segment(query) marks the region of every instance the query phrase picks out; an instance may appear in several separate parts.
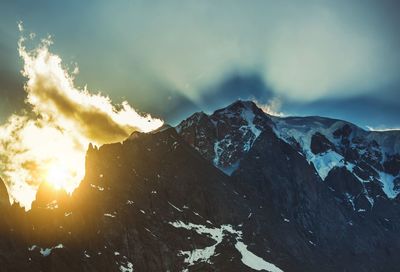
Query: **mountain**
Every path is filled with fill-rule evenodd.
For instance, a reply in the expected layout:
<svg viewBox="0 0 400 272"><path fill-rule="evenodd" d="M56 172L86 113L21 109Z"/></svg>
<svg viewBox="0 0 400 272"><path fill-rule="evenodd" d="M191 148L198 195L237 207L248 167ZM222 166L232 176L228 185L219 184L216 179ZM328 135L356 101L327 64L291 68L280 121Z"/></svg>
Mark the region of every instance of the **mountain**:
<svg viewBox="0 0 400 272"><path fill-rule="evenodd" d="M400 166L399 155L400 131L368 132L348 122L320 117L282 117L270 116L259 109L252 101L238 101L212 114L196 113L176 126L179 134L208 160L227 174L244 188L252 187L250 195L259 197L259 202L268 201L264 206L270 207L277 216L281 215L288 223L295 220L296 228L292 233L279 233L281 227L271 232L278 236L287 235L291 240L282 242L282 250L288 250L288 244L300 245L295 240L307 241L307 237L293 237L295 232L313 233L311 237L319 242L308 241L318 248L319 252L327 251L317 259L321 260L327 256L336 256L323 262L338 265L334 270L379 271L391 271L378 266L371 269L371 261L362 260L367 256L374 258L379 254L386 255L395 254L400 241L388 239L388 229L398 230L399 222L399 172ZM301 253L296 259L316 259L313 253L305 257L306 248L289 254ZM306 268L307 272L318 266L321 272L333 268L317 265ZM371 241L365 242L366 236ZM359 255L364 255L358 260Z"/></svg>
<svg viewBox="0 0 400 272"><path fill-rule="evenodd" d="M309 163L313 165L320 178L326 181L332 191L337 191L337 195L342 197L356 210L366 211L371 209L377 198L392 199L396 198L400 191L400 131L379 132L375 131L366 131L348 122L322 117L280 117L267 115L251 101L238 101L225 108L217 111L210 115L202 113L196 113L180 123L177 127L179 134L208 160L230 176L238 167L245 154L250 150L253 143L266 128L272 128L277 137L283 140L304 156ZM338 180L343 180L344 176L348 179L357 179L357 181L348 181L350 188L337 183ZM362 202L361 206L354 205L355 202Z"/></svg>
<svg viewBox="0 0 400 272"><path fill-rule="evenodd" d="M1 271L396 271L400 265L398 254L400 247L400 202L398 193L399 165L399 132L367 132L347 122L319 117L278 117L267 115L251 101L238 101L212 114L195 113L175 128L167 126L150 133L134 133L122 143L108 144L99 148L88 146L85 178L71 196L42 183L30 211L26 212L16 203L10 206L5 186L0 186L0 261Z"/></svg>

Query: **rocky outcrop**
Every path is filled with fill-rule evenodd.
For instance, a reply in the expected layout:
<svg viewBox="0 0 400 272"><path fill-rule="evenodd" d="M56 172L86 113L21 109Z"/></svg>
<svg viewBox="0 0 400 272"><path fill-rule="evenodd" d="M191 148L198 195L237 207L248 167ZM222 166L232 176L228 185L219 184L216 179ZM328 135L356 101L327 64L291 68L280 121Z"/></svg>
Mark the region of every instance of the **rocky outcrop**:
<svg viewBox="0 0 400 272"><path fill-rule="evenodd" d="M399 175L400 171L400 154L396 154L394 155L389 155L383 164L383 167L386 173L388 173L394 176L395 176Z"/></svg>
<svg viewBox="0 0 400 272"><path fill-rule="evenodd" d="M326 152L330 150L335 150L335 148L333 144L322 134L318 132L316 132L311 138L311 145L310 147L313 154L318 154Z"/></svg>
<svg viewBox="0 0 400 272"><path fill-rule="evenodd" d="M0 207L3 206L8 206L10 205L9 196L6 186L2 179L0 177Z"/></svg>

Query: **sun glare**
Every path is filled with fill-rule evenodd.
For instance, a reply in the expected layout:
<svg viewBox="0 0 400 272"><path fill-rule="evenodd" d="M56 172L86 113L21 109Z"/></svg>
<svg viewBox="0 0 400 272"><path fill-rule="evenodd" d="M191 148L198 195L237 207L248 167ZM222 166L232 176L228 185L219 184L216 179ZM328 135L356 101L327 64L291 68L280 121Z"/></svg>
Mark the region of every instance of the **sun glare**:
<svg viewBox="0 0 400 272"><path fill-rule="evenodd" d="M48 169L45 177L45 181L53 187L58 190L63 189L67 190L69 182L71 178L71 176L69 171L66 166L60 165L53 165Z"/></svg>
<svg viewBox="0 0 400 272"><path fill-rule="evenodd" d="M84 153L82 154L75 154L71 157L65 156L62 161L55 160L45 166L45 170L43 174L43 181L45 182L57 190L64 190L69 193L72 193L74 189L78 186L84 175L84 161L81 159L84 158Z"/></svg>

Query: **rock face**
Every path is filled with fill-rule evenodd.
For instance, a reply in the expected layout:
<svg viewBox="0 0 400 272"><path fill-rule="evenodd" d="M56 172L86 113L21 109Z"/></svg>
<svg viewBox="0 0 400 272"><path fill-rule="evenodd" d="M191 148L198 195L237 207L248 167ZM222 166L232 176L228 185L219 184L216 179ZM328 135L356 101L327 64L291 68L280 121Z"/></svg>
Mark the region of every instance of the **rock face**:
<svg viewBox="0 0 400 272"><path fill-rule="evenodd" d="M272 122L267 115L252 102L248 101L238 101L225 108L216 111L210 116L203 113L196 113L187 119L181 122L177 127L178 133L204 157L226 173L231 174L237 167L245 153L249 151L255 140L265 128L270 127Z"/></svg>
<svg viewBox="0 0 400 272"><path fill-rule="evenodd" d="M395 233L399 228L398 204L385 198L379 198L375 204L375 209L369 213L361 212L361 209L371 209L371 205L363 193L363 188L358 180L345 169L341 176L336 176L337 185L330 182L336 171L340 172L343 168L334 168L324 183L316 173L313 165L308 164L307 160L287 143L277 137L272 131L267 130L261 134L237 170L232 176L241 187L258 205L262 205L263 211L257 210L253 228L260 229L259 240L263 238L265 233L271 233L269 243L274 245L273 249L301 262L292 267L288 266L287 271L388 271L395 270L398 263L393 257L399 246L399 241ZM355 209L336 195L341 191L346 192L350 191L359 196L354 201ZM389 223L391 231L384 227L384 222ZM386 261L382 262L376 259L377 254ZM380 210L379 206L383 207L387 211ZM365 258L372 258L368 262Z"/></svg>
<svg viewBox="0 0 400 272"><path fill-rule="evenodd" d="M311 140L310 148L312 153L315 155L320 154L322 154L329 151L330 150L335 150L335 148L333 144L322 134L318 132L316 132L316 133L312 135Z"/></svg>
<svg viewBox="0 0 400 272"><path fill-rule="evenodd" d="M332 266L321 269L321 264L306 267L307 272L318 266L320 271L349 269L353 265L353 269L359 271L385 271L384 264L370 260L368 264L358 255L371 256L378 253L386 256L394 253L399 241L391 241L386 232L388 228L394 230L399 228L399 197L400 180L398 167L400 132L369 132L343 121L319 117L278 117L259 114L254 105L246 108L264 120L266 126L257 126L260 132L249 150L242 152L242 157L236 158L239 163L225 166L215 165L224 171L228 166L234 166L234 171L226 173L245 187L252 185L254 189L248 194L254 197L259 194L259 202L274 201L263 205L276 209L278 214L290 222L297 222L296 231L303 230L306 234L310 230L322 242L317 247L320 252L325 252L325 256L335 256L335 259L326 259L324 263L332 263ZM252 103L239 101L224 109L217 111L210 116L223 112L227 119L244 113L233 105ZM281 234L280 227L272 231L278 236L291 237L290 241L306 241L305 237L292 237L292 232ZM298 259L314 259L315 255L306 255L307 249L301 248ZM190 126L185 126L186 131L200 129L200 124L192 122ZM313 178L319 180L317 190L307 186ZM234 135L240 134L240 129L231 125L229 134ZM294 153L301 158L293 164L293 156L281 156L288 153ZM300 223L285 213L295 212ZM288 241L282 242L281 252L287 249ZM261 142L265 143L264 149L255 154ZM371 244L365 242L363 237L374 237ZM229 147L220 152L230 156ZM339 263L340 257L345 265L332 268ZM322 226L330 231L314 231ZM394 265L398 261L388 260L388 265ZM204 157L214 163L215 157ZM281 150L276 149L284 143L286 147ZM185 121L178 126L178 132L182 134L180 127ZM310 217L302 216L299 210ZM301 165L297 173L292 172ZM297 247L302 242L295 242ZM325 257L319 255L320 261ZM330 199L337 204L332 205ZM374 243L381 244L378 248ZM342 233L339 238L336 233ZM332 246L337 250L332 252ZM324 209L323 214L318 212Z"/></svg>
<svg viewBox="0 0 400 272"><path fill-rule="evenodd" d="M396 141L392 133L386 141L350 125L345 127L342 121L313 118L293 119L268 116L253 103L239 101L210 115L198 113L185 120L176 128L166 127L149 134L135 133L124 142L96 147L90 146L87 152L85 179L70 197L43 184L30 211L26 213L16 204L0 206L3 215L0 219L0 271L396 271L400 265L398 254L400 250L400 196L388 197L382 177L396 175ZM392 190L395 194L399 181L395 177ZM353 148L359 156L346 155ZM0 189L0 199L4 198Z"/></svg>
<svg viewBox="0 0 400 272"><path fill-rule="evenodd" d="M6 187L2 179L0 177L0 206L9 206L10 204L8 192Z"/></svg>
<svg viewBox="0 0 400 272"><path fill-rule="evenodd" d="M400 154L395 154L393 155L388 155L386 159L383 164L383 167L385 172L390 174L393 176L398 176L400 172Z"/></svg>
<svg viewBox="0 0 400 272"><path fill-rule="evenodd" d="M276 267L275 271L282 271L269 261L274 255L263 251L264 242L255 240L251 233L250 222L248 218L251 202L247 203L242 194L238 193L231 179L202 157L176 133L174 127L151 134L143 134L137 133L121 144L106 145L98 149L90 146L87 154L85 178L70 198L61 191L52 192L45 184L38 191L37 198L29 212L17 213L18 205L10 216L12 222L4 228L22 241L14 251L22 253L8 256L7 246L0 246L0 253L5 261L4 266L5 271L134 271L180 271L185 269L205 271L252 271L252 267ZM248 263L241 260L246 258L255 259L257 263ZM290 261L281 260L280 265L287 266ZM2 241L10 241L9 237Z"/></svg>

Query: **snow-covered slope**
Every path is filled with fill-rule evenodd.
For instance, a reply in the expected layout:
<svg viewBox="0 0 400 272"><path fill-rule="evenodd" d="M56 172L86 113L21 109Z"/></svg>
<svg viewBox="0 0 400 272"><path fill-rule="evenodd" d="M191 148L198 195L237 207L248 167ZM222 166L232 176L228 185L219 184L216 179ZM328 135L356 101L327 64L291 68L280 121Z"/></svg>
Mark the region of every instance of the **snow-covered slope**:
<svg viewBox="0 0 400 272"><path fill-rule="evenodd" d="M400 132L376 132L366 131L350 123L344 121L319 117L290 117L286 118L272 117L274 121L276 134L289 143L300 148L301 152L305 155L308 161L313 164L323 181L334 167L344 167L349 171L363 183L374 182L380 184L384 193L390 198L395 198L400 192L399 183L399 154ZM389 169L392 164L394 169ZM366 192L368 196L371 192Z"/></svg>

